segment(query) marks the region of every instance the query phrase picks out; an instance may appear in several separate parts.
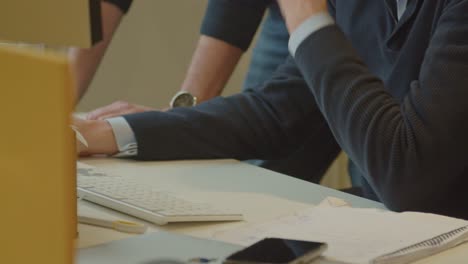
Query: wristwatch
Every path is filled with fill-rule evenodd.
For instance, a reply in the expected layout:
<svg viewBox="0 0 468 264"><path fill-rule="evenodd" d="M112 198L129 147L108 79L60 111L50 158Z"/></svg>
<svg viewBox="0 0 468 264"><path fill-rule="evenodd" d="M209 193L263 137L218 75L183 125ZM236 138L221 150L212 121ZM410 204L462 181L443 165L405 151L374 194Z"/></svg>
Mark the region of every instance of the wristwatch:
<svg viewBox="0 0 468 264"><path fill-rule="evenodd" d="M196 105L197 103L197 98L190 93L185 91L181 91L176 94L175 94L170 103L170 107L172 108L181 107L191 107Z"/></svg>

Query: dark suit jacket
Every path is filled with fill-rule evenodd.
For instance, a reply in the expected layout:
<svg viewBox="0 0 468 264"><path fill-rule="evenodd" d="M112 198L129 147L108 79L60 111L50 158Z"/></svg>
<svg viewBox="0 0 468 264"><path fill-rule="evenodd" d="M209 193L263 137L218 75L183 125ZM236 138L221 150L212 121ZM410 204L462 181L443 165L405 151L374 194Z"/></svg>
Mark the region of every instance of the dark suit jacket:
<svg viewBox="0 0 468 264"><path fill-rule="evenodd" d="M295 61L291 59L281 67L269 82L248 92L225 98L218 98L193 108L174 109L168 112L151 112L125 116L135 133L139 148L138 160L198 159L203 158L271 159L283 157L303 144L306 138L315 140L318 158L336 145L328 143L335 140L357 165L365 177L367 195L375 195L392 210L418 210L468 218L468 157L466 153L468 145L468 88L468 0L416 0L410 1L407 11L400 21L395 21L394 0L338 0L330 2L330 12L336 19L337 25L327 27L309 36L299 47Z"/></svg>

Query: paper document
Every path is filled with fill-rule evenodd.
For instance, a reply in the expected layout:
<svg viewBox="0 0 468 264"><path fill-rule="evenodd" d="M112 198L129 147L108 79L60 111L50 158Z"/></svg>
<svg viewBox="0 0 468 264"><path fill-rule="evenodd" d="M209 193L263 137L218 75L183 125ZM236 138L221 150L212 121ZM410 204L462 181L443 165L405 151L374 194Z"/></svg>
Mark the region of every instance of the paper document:
<svg viewBox="0 0 468 264"><path fill-rule="evenodd" d="M378 263L378 258L418 243L427 240L468 225L467 221L429 214L417 213L397 213L375 209L365 209L345 207L318 206L298 212L292 215L281 217L274 220L233 230L217 233L215 238L223 241L247 246L267 237L275 237L323 242L328 243L328 249L323 255L328 259L348 263Z"/></svg>

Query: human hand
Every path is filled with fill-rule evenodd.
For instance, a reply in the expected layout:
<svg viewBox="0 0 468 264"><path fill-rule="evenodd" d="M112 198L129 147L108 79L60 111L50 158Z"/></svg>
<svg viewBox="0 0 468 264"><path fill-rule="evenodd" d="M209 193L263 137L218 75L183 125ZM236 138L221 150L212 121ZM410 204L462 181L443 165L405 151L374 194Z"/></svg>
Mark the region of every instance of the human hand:
<svg viewBox="0 0 468 264"><path fill-rule="evenodd" d="M287 27L290 33L294 32L297 27L310 17L316 14L323 12L328 12L326 0L278 0L280 6L284 17L286 22Z"/></svg>
<svg viewBox="0 0 468 264"><path fill-rule="evenodd" d="M87 146L77 140L77 151L80 156L87 156L96 154L115 155L118 151L118 147L113 133L112 128L108 122L104 120L84 120L79 118L73 117L73 128L79 131L88 144Z"/></svg>
<svg viewBox="0 0 468 264"><path fill-rule="evenodd" d="M99 108L90 112L86 117L86 119L91 120L102 120L113 117L129 114L150 111L155 110L153 108L134 104L124 101L117 101L109 105Z"/></svg>

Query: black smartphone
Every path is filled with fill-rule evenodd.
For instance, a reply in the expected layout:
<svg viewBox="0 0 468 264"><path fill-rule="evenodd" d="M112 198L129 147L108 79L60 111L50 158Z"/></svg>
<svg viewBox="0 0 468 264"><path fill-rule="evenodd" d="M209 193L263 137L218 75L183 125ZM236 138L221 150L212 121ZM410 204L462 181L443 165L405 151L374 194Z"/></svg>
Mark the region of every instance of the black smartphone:
<svg viewBox="0 0 468 264"><path fill-rule="evenodd" d="M293 264L308 263L322 254L327 249L327 244L325 243L306 241L293 240L276 238L266 238L250 246L227 257L224 263L229 264L261 263L284 264Z"/></svg>

